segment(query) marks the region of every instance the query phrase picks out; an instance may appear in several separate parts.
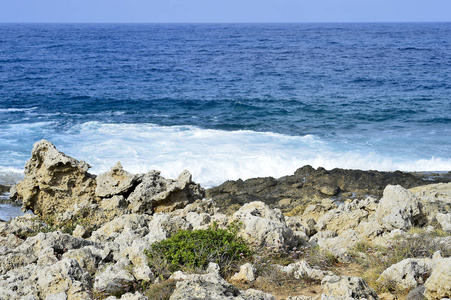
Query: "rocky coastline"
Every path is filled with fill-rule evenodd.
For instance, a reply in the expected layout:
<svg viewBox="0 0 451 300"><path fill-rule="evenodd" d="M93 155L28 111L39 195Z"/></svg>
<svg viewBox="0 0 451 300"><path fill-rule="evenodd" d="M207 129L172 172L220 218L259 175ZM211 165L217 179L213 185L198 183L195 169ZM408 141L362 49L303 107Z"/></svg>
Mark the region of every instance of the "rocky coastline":
<svg viewBox="0 0 451 300"><path fill-rule="evenodd" d="M96 176L88 172L90 165L64 154L48 141L42 140L35 144L25 168L25 178L11 188L10 201L22 203L22 210L30 210L35 213L0 222L0 299L263 299L338 299L445 299L451 296L451 173L431 174L350 170L301 167L292 175L276 179L271 177L232 181L206 190L193 181L189 172L184 170L177 179L164 179L157 170L143 174L132 174L124 170L119 162L107 172ZM165 259L155 263L148 254L153 245L169 240L179 233L206 232L224 227L251 251L226 263L211 258L204 267L169 268ZM194 256L205 250L201 244L196 246ZM0 193L7 193L10 187L0 186Z"/></svg>

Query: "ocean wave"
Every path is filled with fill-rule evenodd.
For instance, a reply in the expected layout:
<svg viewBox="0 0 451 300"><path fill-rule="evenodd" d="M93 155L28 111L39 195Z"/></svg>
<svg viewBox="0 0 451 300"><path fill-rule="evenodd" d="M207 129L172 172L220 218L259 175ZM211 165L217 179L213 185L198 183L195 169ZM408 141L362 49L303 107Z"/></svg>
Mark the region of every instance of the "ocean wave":
<svg viewBox="0 0 451 300"><path fill-rule="evenodd" d="M0 113L3 112L9 113L12 112L29 112L37 109L39 107L32 107L30 108L0 108Z"/></svg>

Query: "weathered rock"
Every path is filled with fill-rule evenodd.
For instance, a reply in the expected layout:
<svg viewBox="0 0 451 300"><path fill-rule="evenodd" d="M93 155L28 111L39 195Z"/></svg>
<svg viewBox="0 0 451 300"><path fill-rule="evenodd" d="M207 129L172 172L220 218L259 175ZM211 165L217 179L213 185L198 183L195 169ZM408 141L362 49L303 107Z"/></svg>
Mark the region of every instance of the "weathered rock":
<svg viewBox="0 0 451 300"><path fill-rule="evenodd" d="M325 249L331 253L339 260L343 262L348 262L350 259L349 254L350 250L361 240L353 229L348 229L348 230L335 237L327 238L318 238L317 244L319 245L321 249Z"/></svg>
<svg viewBox="0 0 451 300"><path fill-rule="evenodd" d="M149 300L149 298L138 292L137 292L133 294L131 293L122 294L120 299L125 300ZM117 297L113 296L111 296L105 299L106 300L117 300ZM152 300L151 298L150 300Z"/></svg>
<svg viewBox="0 0 451 300"><path fill-rule="evenodd" d="M48 296L60 293L66 293L69 299L84 299L89 298L88 292L91 287L91 279L88 273L81 268L76 260L72 259L64 259L46 268L39 268L37 272L37 285L40 292L40 296L45 299Z"/></svg>
<svg viewBox="0 0 451 300"><path fill-rule="evenodd" d="M441 226L444 231L451 233L451 212L446 214L441 213L437 213L436 218L437 221Z"/></svg>
<svg viewBox="0 0 451 300"><path fill-rule="evenodd" d="M297 279L303 278L305 277L317 280L322 280L325 276L332 275L334 274L330 271L325 271L317 269L311 267L308 262L304 260L301 260L283 267L281 266L278 267L279 270L285 273L293 273L294 277Z"/></svg>
<svg viewBox="0 0 451 300"><path fill-rule="evenodd" d="M379 299L375 291L371 288L368 285L362 278L345 276L338 276L334 275L332 276L327 276L322 280L321 284L323 291L321 299L324 300L346 300L361 299L374 300Z"/></svg>
<svg viewBox="0 0 451 300"><path fill-rule="evenodd" d="M376 211L376 217L379 224L388 231L395 229L407 230L413 225L422 225L424 221L419 205L419 203L415 196L409 191L400 186L394 186L390 185L385 188L383 197L380 201Z"/></svg>
<svg viewBox="0 0 451 300"><path fill-rule="evenodd" d="M242 222L243 227L239 229L238 234L240 236L254 247L268 247L268 250L277 250L286 245L291 245L296 246L297 241L294 240L294 236L292 230L286 226L284 217L280 210L270 208L262 202L254 202L243 205L232 217L230 221L231 222L237 221Z"/></svg>
<svg viewBox="0 0 451 300"><path fill-rule="evenodd" d="M42 140L34 145L31 158L25 166L25 178L11 189L11 199L23 202L22 210L30 210L45 220L52 220L56 226L63 226L71 222L82 221L86 231L82 236L88 236L90 232L118 216L134 212L152 214L156 212L167 212L183 207L197 199L203 198L205 192L199 185L192 182L191 175L188 171L183 171L176 180L163 178L158 171L152 171L143 175L134 175L124 171L119 161L109 172L101 174L97 177L87 172L89 167L87 163L72 158L57 150L55 146L46 140Z"/></svg>
<svg viewBox="0 0 451 300"><path fill-rule="evenodd" d="M130 272L126 267L130 266L130 261L125 258L120 260L114 265L106 265L105 269L101 270L96 274L95 278L94 289L105 292L112 295L118 295L122 294L123 290L123 286L128 286L132 285L135 279Z"/></svg>
<svg viewBox="0 0 451 300"><path fill-rule="evenodd" d="M195 274L189 275L185 280L177 282L176 288L170 298L170 300L202 300L237 299L243 299L240 295L240 291L234 286L228 283L217 273L210 273L201 275Z"/></svg>
<svg viewBox="0 0 451 300"><path fill-rule="evenodd" d="M429 223L433 222L437 213L447 213L451 211L451 183L438 183L436 184L432 184L411 188L410 190L417 199L418 199L422 206L422 213L426 216Z"/></svg>
<svg viewBox="0 0 451 300"><path fill-rule="evenodd" d="M64 213L67 209L72 208L75 203L84 204L91 203L94 197L96 184L95 177L87 172L90 166L85 162L74 159L57 150L55 146L46 140L42 140L34 144L31 159L25 164L25 178L11 189L11 198L14 200L21 200L23 204L22 208L24 211L29 210L38 215L52 215Z"/></svg>
<svg viewBox="0 0 451 300"><path fill-rule="evenodd" d="M314 199L321 199L348 193L352 195L368 195L381 196L384 188L388 185L400 185L406 188L411 188L417 186L424 185L428 183L422 179L411 174L400 172L387 172L352 170L336 169L328 171L322 168L315 169L310 166L305 166L295 171L294 175L283 177L279 179L275 179L271 177L261 178L254 178L246 180L228 181L216 187L207 190L206 196L213 199L220 209L221 212L229 212L232 207L255 201L261 201L272 207L277 207L282 199L284 211L288 211L296 206L302 206Z"/></svg>
<svg viewBox="0 0 451 300"><path fill-rule="evenodd" d="M425 283L425 290L424 295L428 300L432 300L446 298L451 298L451 258L443 258L441 262L435 266L430 276Z"/></svg>
<svg viewBox="0 0 451 300"><path fill-rule="evenodd" d="M389 267L381 274L381 278L390 280L394 282L400 289L412 289L423 283L423 279L429 275L434 265L431 259L405 259L400 262Z"/></svg>
<svg viewBox="0 0 451 300"><path fill-rule="evenodd" d="M135 213L147 213L151 214L155 212L169 212L179 208L182 208L188 204L196 200L204 197L204 191L199 185L195 184L192 180L191 174L187 171L182 172L179 176L177 180L166 179L160 176L160 171L153 171L146 174L142 177L141 181L131 193L127 199L131 211Z"/></svg>
<svg viewBox="0 0 451 300"><path fill-rule="evenodd" d="M427 299L424 296L425 289L424 285L421 285L409 291L408 295L406 296L406 300L423 300Z"/></svg>
<svg viewBox="0 0 451 300"><path fill-rule="evenodd" d="M120 162L117 162L110 170L109 172L103 173L96 177L96 181L97 185L95 191L96 195L100 197L105 198L110 197L114 195L120 195L127 194L133 186L137 180L138 176L127 172L123 168Z"/></svg>
<svg viewBox="0 0 451 300"><path fill-rule="evenodd" d="M255 280L255 274L256 270L254 266L252 264L248 263L245 264L240 266L240 271L232 276L231 279L232 281L251 282Z"/></svg>
<svg viewBox="0 0 451 300"><path fill-rule="evenodd" d="M242 290L241 295L242 299L249 300L275 300L274 296L268 293L265 293L259 290L251 289L249 289L243 292Z"/></svg>

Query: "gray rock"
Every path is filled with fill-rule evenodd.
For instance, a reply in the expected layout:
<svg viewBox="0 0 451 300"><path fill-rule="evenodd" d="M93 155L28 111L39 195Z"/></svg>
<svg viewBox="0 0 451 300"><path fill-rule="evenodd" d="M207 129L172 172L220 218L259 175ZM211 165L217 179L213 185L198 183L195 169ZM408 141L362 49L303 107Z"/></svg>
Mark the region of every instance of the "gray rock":
<svg viewBox="0 0 451 300"><path fill-rule="evenodd" d="M95 192L97 196L104 198L110 197L114 195L122 195L127 193L133 186L137 180L138 176L127 172L123 168L120 162L117 162L108 172L100 174L96 179L97 186L96 187Z"/></svg>
<svg viewBox="0 0 451 300"><path fill-rule="evenodd" d="M422 220L423 215L421 213L418 199L409 191L398 185L396 186L389 185L385 188L383 197L380 201L376 211L376 215L378 223L387 230L390 231L395 229L408 230L412 225L419 224Z"/></svg>
<svg viewBox="0 0 451 300"><path fill-rule="evenodd" d="M423 294L424 294L425 289L424 285L421 285L409 291L408 295L406 296L406 300L422 300L426 299Z"/></svg>
<svg viewBox="0 0 451 300"><path fill-rule="evenodd" d="M437 221L441 226L443 230L449 233L451 233L451 213L443 214L445 213L437 213L436 218Z"/></svg>
<svg viewBox="0 0 451 300"><path fill-rule="evenodd" d="M358 277L340 276L332 275L334 276L327 276L322 280L321 284L323 291L321 298L323 300L346 300L361 299L374 300L379 299L375 291L371 288L368 285L363 279Z"/></svg>
<svg viewBox="0 0 451 300"><path fill-rule="evenodd" d="M230 221L231 222L237 221L242 222L243 226L238 233L241 237L255 247L268 247L269 252L278 250L284 246L297 246L292 230L286 225L284 217L280 210L271 208L262 202L252 202L244 205L233 215Z"/></svg>
<svg viewBox="0 0 451 300"><path fill-rule="evenodd" d="M431 272L434 265L432 259L405 259L400 262L389 267L381 274L381 278L392 280L401 289L412 289L423 283L423 278L427 276Z"/></svg>
<svg viewBox="0 0 451 300"><path fill-rule="evenodd" d="M438 263L437 263L430 276L425 283L425 290L424 295L428 300L446 298L451 298L451 258L444 258Z"/></svg>
<svg viewBox="0 0 451 300"><path fill-rule="evenodd" d="M103 291L109 294L114 295L121 294L124 290L124 286L128 286L132 285L135 279L127 268L130 264L130 261L125 258L120 260L114 265L108 265L102 270L95 274L95 278L94 289L98 291Z"/></svg>

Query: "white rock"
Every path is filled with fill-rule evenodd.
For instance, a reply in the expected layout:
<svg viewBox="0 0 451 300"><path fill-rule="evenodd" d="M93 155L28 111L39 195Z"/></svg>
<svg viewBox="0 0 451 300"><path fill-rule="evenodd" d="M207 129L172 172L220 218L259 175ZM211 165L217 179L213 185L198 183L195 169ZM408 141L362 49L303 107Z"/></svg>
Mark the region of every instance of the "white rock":
<svg viewBox="0 0 451 300"><path fill-rule="evenodd" d="M451 298L451 258L444 258L437 263L430 276L425 283L425 291L424 295L428 300L432 300L446 298Z"/></svg>
<svg viewBox="0 0 451 300"><path fill-rule="evenodd" d="M437 221L441 226L443 230L449 233L451 233L451 213L443 214L445 213L437 213L436 217Z"/></svg>
<svg viewBox="0 0 451 300"><path fill-rule="evenodd" d="M231 277L231 280L234 281L251 282L255 280L255 274L256 270L254 266L252 264L248 263L245 264L240 266L240 271L235 274Z"/></svg>
<svg viewBox="0 0 451 300"><path fill-rule="evenodd" d="M412 289L423 283L421 278L426 275L430 273L433 267L433 263L431 259L405 259L400 262L391 266L384 271L381 275L381 279L388 279L393 281L397 284L400 289Z"/></svg>
<svg viewBox="0 0 451 300"><path fill-rule="evenodd" d="M361 299L374 300L379 299L375 291L371 288L368 285L362 278L357 277L341 276L334 275L332 276L327 276L322 280L321 285L323 290L323 294L321 296L321 300L348 300Z"/></svg>

